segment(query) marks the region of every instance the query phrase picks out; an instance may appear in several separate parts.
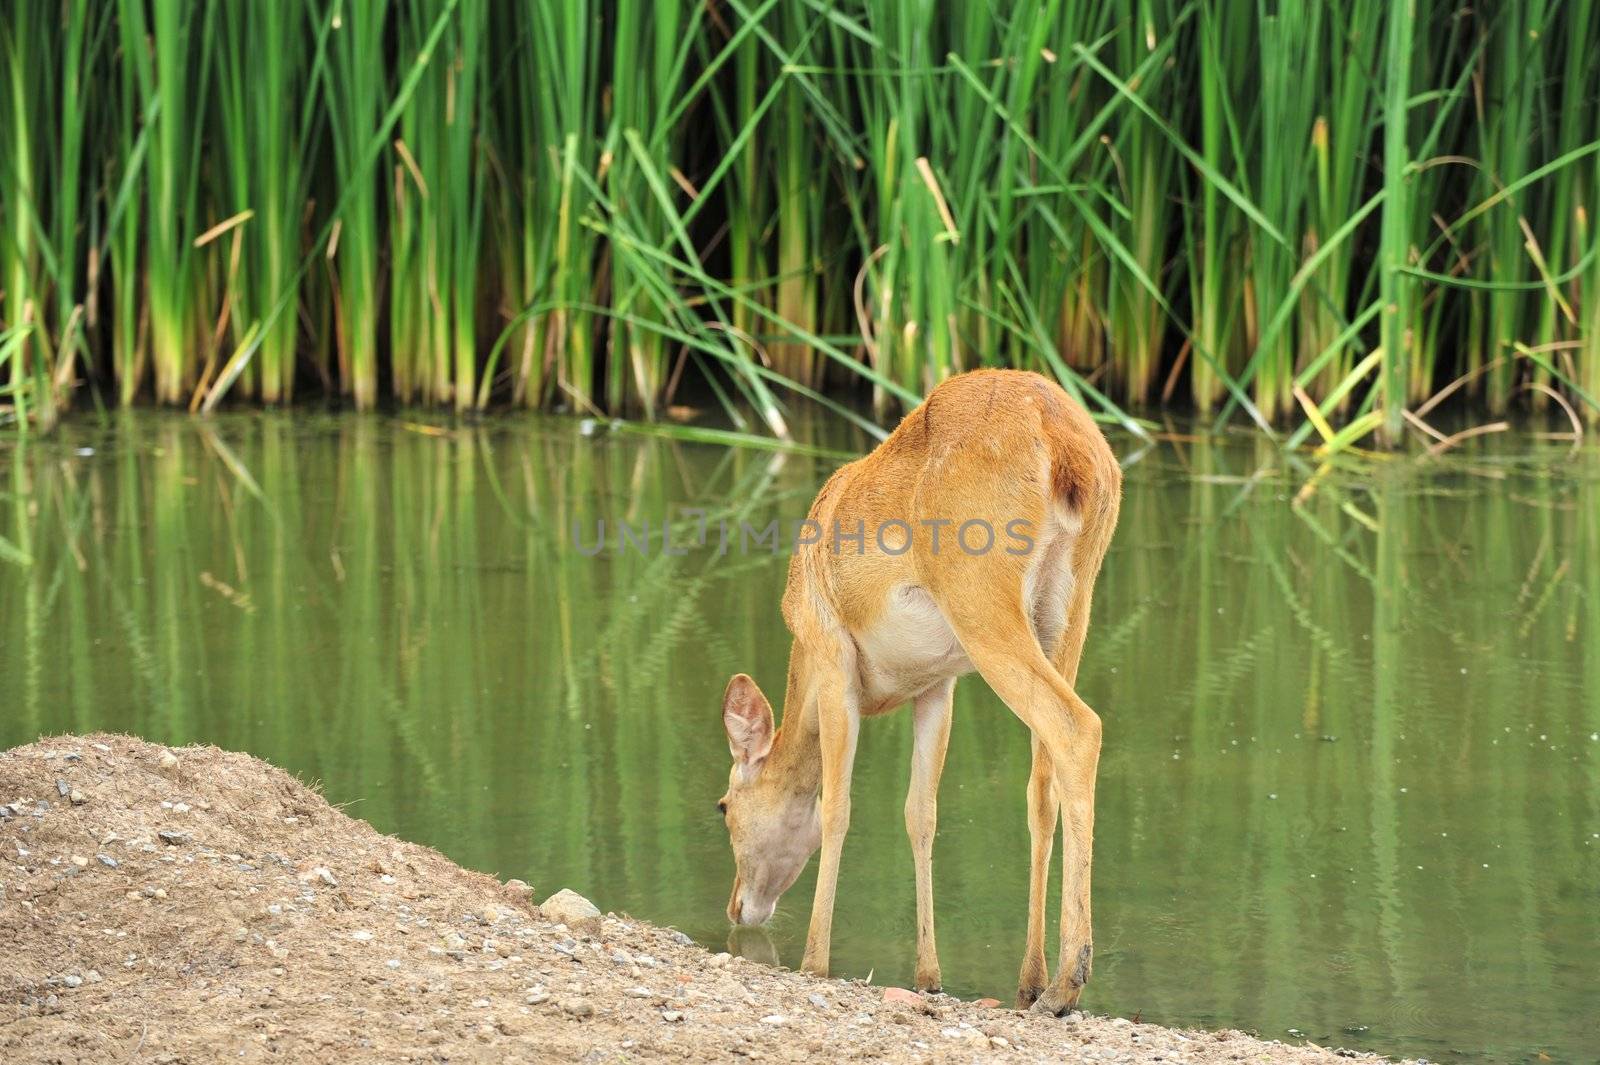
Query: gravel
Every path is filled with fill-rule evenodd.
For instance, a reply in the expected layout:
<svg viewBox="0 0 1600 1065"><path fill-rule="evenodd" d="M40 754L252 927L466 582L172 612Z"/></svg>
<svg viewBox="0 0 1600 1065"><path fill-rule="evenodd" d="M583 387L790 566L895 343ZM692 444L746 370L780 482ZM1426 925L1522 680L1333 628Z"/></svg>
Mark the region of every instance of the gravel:
<svg viewBox="0 0 1600 1065"><path fill-rule="evenodd" d="M170 751L127 736L50 738L0 755L0 1016L0 1061L13 1065L64 1061L421 1062L734 1060L932 1062L1301 1063L1383 1059L1255 1039L1237 1032L1195 1032L1078 1014L1057 1021L993 1005L843 980L821 980L698 947L678 931L602 911L575 891L557 891L536 908L530 887L462 869L434 851L385 836L336 810L310 788L257 759L201 746ZM60 785L95 796L93 803L47 806L39 797ZM170 827L178 804L193 831Z"/></svg>

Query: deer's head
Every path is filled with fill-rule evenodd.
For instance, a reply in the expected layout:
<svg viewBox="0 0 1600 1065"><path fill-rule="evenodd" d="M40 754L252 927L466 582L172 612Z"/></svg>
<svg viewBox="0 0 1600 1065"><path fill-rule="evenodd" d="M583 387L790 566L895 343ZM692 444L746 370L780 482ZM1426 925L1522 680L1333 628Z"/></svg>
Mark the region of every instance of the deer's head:
<svg viewBox="0 0 1600 1065"><path fill-rule="evenodd" d="M733 924L758 925L769 919L781 894L795 882L811 854L820 846L821 830L815 789L790 779L768 762L777 738L770 704L751 677L739 673L730 680L723 699L723 720L733 760L728 789L718 804L728 829L736 863L736 874L727 912Z"/></svg>

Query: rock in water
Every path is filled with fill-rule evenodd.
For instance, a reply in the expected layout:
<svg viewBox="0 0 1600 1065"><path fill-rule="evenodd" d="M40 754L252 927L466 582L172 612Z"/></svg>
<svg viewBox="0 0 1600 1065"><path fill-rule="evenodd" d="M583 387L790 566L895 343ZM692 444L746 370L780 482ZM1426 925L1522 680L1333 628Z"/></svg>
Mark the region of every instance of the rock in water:
<svg viewBox="0 0 1600 1065"><path fill-rule="evenodd" d="M596 925L601 915L599 910L586 898L569 889L562 889L547 899L540 905L540 909L547 920L566 924L570 929Z"/></svg>

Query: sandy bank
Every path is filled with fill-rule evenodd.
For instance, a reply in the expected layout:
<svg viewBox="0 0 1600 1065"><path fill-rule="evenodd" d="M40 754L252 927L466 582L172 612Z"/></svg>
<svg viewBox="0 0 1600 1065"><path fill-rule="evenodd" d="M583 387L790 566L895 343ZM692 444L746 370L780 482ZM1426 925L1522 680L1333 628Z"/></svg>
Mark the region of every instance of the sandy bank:
<svg viewBox="0 0 1600 1065"><path fill-rule="evenodd" d="M0 756L0 1062L390 1061L841 1060L860 1057L887 1061L1312 1062L1380 1058L1261 1041L1239 1033L1183 1032L1099 1016L1052 1020L940 997L886 1002L884 989L853 982L820 980L703 950L675 931L614 915L560 925L534 907L528 887L467 871L432 850L387 837L343 814L289 774L249 756L202 746L169 750L127 736L53 737ZM591 890L603 905L604 885L572 885Z"/></svg>

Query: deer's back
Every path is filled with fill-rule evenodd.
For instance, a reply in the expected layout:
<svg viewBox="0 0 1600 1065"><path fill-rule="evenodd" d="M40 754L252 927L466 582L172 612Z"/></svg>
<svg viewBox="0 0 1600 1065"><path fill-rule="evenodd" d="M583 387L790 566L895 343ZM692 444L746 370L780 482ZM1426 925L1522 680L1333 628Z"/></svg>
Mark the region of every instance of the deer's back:
<svg viewBox="0 0 1600 1065"><path fill-rule="evenodd" d="M928 567L939 565L939 553L964 550L955 540L961 523L980 519L995 533L997 557L1003 559L1005 527L1015 519L1030 522L1036 535L1055 522L1114 520L1121 471L1105 438L1088 413L1057 384L1034 372L1009 370L979 370L952 377L933 390L872 453L837 470L818 495L809 515L819 540L798 550L791 560L783 614L797 637L820 606L847 630L858 631L872 624L896 595L926 583ZM890 523L901 523L912 532L908 549L899 552L901 528ZM929 523L945 521L936 552Z"/></svg>

